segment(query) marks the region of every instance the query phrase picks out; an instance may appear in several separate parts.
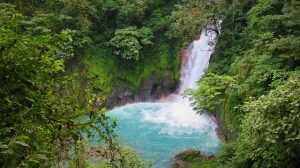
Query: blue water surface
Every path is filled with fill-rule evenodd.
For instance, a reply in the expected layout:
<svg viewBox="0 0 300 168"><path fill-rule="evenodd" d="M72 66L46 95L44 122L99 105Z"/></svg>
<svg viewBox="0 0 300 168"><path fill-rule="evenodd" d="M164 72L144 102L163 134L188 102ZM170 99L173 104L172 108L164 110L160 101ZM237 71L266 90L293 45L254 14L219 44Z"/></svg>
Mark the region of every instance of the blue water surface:
<svg viewBox="0 0 300 168"><path fill-rule="evenodd" d="M136 149L139 155L143 158L153 160L154 167L160 168L169 166L172 158L175 154L183 150L192 148L208 154L216 154L220 148L220 142L214 130L215 126L213 122L204 117L196 120L196 116L185 117L185 108L180 109L181 105L174 106L172 103L137 103L113 109L114 110L108 112L108 115L117 119L118 125L116 131L123 140L122 144ZM175 110L179 114L173 114Z"/></svg>

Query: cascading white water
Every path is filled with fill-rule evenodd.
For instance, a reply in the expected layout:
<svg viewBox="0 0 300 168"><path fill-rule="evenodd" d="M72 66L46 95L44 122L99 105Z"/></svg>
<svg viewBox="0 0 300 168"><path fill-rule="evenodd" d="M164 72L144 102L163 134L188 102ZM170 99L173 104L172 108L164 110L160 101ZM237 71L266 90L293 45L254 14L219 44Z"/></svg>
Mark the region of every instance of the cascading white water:
<svg viewBox="0 0 300 168"><path fill-rule="evenodd" d="M177 152L187 148L194 148L207 153L214 153L218 152L220 146L220 142L214 130L216 126L214 122L206 115L200 115L195 112L188 99L183 98L181 94L188 88L196 89L198 87L197 82L203 75L208 66L210 57L214 50L215 45L216 45L217 33L210 29L219 29L219 25L217 26L210 26L206 29L202 30L200 38L194 41L182 56L180 86L177 94L170 95L165 102L149 103L137 103L128 105L113 109L109 114L112 116L117 118L119 126L117 129L117 133L126 140L129 146L136 148L139 154L145 158L154 160L154 167L167 167L171 157Z"/></svg>
<svg viewBox="0 0 300 168"><path fill-rule="evenodd" d="M199 88L197 83L204 74L209 64L210 57L214 51L217 39L217 34L215 30L220 31L220 26L221 22L220 20L216 26L212 25L208 26L202 30L200 37L191 44L182 54L182 60L180 73L180 82L178 94L173 94L167 99L170 104L167 107L155 112L145 114L145 120L154 122L164 124L174 129L169 129L171 133L178 132L182 132L182 130L189 130L188 133L192 130L197 130L201 129L209 124L211 124L211 120L205 115L199 115L194 111L190 101L182 96L182 95L187 88L195 89Z"/></svg>
<svg viewBox="0 0 300 168"><path fill-rule="evenodd" d="M192 43L188 50L189 55L187 55L187 60L186 64L181 66L181 83L179 89L179 93L181 94L183 93L185 89L189 88L196 89L197 87L197 82L204 74L209 64L210 57L212 54L214 50L216 43L217 34L214 30L214 29L219 30L218 25L216 29L215 26L210 26L207 28L203 29L200 38ZM221 23L220 21L219 24Z"/></svg>

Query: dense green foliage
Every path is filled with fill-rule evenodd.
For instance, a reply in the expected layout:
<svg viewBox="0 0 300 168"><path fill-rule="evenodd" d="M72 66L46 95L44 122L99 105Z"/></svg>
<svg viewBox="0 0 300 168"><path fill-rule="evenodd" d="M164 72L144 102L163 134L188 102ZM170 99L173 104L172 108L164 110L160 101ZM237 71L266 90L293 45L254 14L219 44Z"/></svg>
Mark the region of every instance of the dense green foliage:
<svg viewBox="0 0 300 168"><path fill-rule="evenodd" d="M175 37L167 37L169 29L169 25L172 21L170 16L176 2L175 0L165 1L142 0L138 1L116 0L118 1L104 1L90 2L96 9L96 16L91 18L92 23L91 34L94 44L86 50L85 56L80 61L88 68L87 76L93 79L96 84L92 87L100 94L107 96L116 87L124 86L134 91L137 91L142 81L154 75L159 77L166 71L172 74L174 86L179 77L179 52L180 46Z"/></svg>
<svg viewBox="0 0 300 168"><path fill-rule="evenodd" d="M299 107L300 101L299 79L300 49L300 0L135 0L19 0L8 0L0 3L0 127L0 167L61 167L65 160L72 167L146 167L131 150L122 150L115 142L116 135L112 132L116 124L106 117L104 111L95 108L95 104L101 103L113 90L116 86L126 86L134 91L138 90L142 81L154 75L160 77L166 72L172 75L174 87L179 77L179 50L194 38L203 27L222 18L223 22L217 45L206 76L199 82L200 88L186 92L194 97L196 109L201 113L208 112L218 124L225 140L230 142L225 143L220 154L213 160L193 160L189 167L299 167L300 121ZM99 165L90 165L85 142L96 138L104 144L107 156Z"/></svg>
<svg viewBox="0 0 300 168"><path fill-rule="evenodd" d="M297 75L292 77L284 84L271 91L267 96L263 95L257 100L246 102L242 109L247 113L243 121L241 134L238 142L238 146L236 150L237 156L236 154L235 165L242 165L247 164L259 167L296 167L300 164L298 159L300 146L299 121L300 120L299 99L300 92L299 87L299 75Z"/></svg>
<svg viewBox="0 0 300 168"><path fill-rule="evenodd" d="M82 133L84 132L88 135L92 135L96 133L99 137L99 141L107 143L112 150L117 149L117 147L113 140L115 136L112 130L116 125L109 123L103 111L98 110L93 107L93 95L88 88L80 92L74 82L75 74L71 76L67 76L62 73L65 71L64 62L74 56L74 43L71 33L67 30L61 31L61 33L46 33L36 34L34 30L22 29L22 23L28 21L26 17L14 9L14 6L2 3L0 6L0 30L1 42L0 46L1 54L1 64L0 68L1 74L0 102L1 110L0 116L1 120L0 141L0 163L1 167L57 167L61 164L61 160L69 157L69 152L73 152L77 153L81 143L85 141ZM88 120L81 120L84 115L89 115ZM40 27L43 32L48 28Z"/></svg>
<svg viewBox="0 0 300 168"><path fill-rule="evenodd" d="M218 110L222 117L223 123L228 123L227 128L231 131L230 142L224 145L221 154L217 158L213 167L298 167L300 163L298 162L300 145L299 132L300 127L299 108L300 99L299 88L299 69L300 29L299 14L300 2L296 0L267 0L245 1L242 0L238 1L232 1L232 4L225 9L223 13L223 26L216 50L206 76L199 83L201 89L189 92L195 97L195 103L201 108L213 113Z"/></svg>
<svg viewBox="0 0 300 168"><path fill-rule="evenodd" d="M106 12L113 13L114 17L107 18L112 23L106 25L109 27L97 28L97 30L101 28L100 33L97 33L102 44L96 46L103 52L91 55L90 59L100 60L97 67L89 64L88 68L92 71L100 66L105 66L107 60L111 60L111 65L107 74L113 81L107 89L104 87L97 85L97 88L109 90L117 86L124 85L130 88L134 91L138 89L142 81L148 78L152 75L161 76L165 70L177 75L172 75L174 85L178 79L179 65L179 44L173 39L166 38L166 34L168 31L171 20L169 16L173 8L176 1L145 1L123 1L121 6L115 8L108 8ZM102 74L95 71L95 73L89 73L90 76L102 76ZM106 47L106 42L109 41L109 48ZM101 78L97 78L96 81L102 80ZM103 59L103 64L101 63L100 59ZM137 8L134 6L140 6Z"/></svg>
<svg viewBox="0 0 300 168"><path fill-rule="evenodd" d="M208 112L209 112L218 126L218 127L220 131L226 142L228 139L228 133L226 129L227 125L226 124L225 111L223 111L223 117L224 125L220 123L217 116L218 112L223 108L222 105L225 105L227 100L226 94L229 94L226 92L232 92L235 87L236 82L232 77L223 75L223 76L210 73L208 73L201 81L201 87L197 90L186 90L186 94L190 96L192 101L195 108L199 113Z"/></svg>
<svg viewBox="0 0 300 168"><path fill-rule="evenodd" d="M1 80L0 99L1 107L0 154L0 167L61 167L67 160L71 167L89 167L88 158L86 151L90 147L85 147L86 141L98 139L108 149L106 158L98 167L145 167L133 152L121 150L115 142L116 135L112 132L116 124L111 122L102 110L97 109L94 105L103 101L112 92L114 87L123 85L135 91L139 88L141 82L153 75L159 76L166 72L172 74L174 87L179 77L179 43L172 37L167 38L168 26L172 21L170 16L176 1L165 1L141 0L137 1L123 0L110 1L106 0L68 0L64 1L56 0L30 1L16 0L10 0L0 3L0 48L1 56L0 69Z"/></svg>
<svg viewBox="0 0 300 168"><path fill-rule="evenodd" d="M105 161L101 161L102 167L145 167L133 152L121 150L116 141L116 136L113 131L116 123L111 121L105 114L105 109L100 110L94 106L96 96L90 87L95 84L81 71L85 70L78 66L80 58L85 56L87 46L93 44L93 39L89 37L91 22L87 19L87 15L92 15L93 7L86 1L43 1L39 2L31 1L13 1L14 5L7 3L0 3L0 54L0 74L1 80L0 87L0 116L1 120L0 139L0 167L60 167L67 162L74 167L88 167L87 157L82 157L85 152L84 143L90 140L97 140L106 147ZM148 29L141 29L141 43L149 44L147 33ZM70 67L76 67L80 71L74 71L70 71Z"/></svg>
<svg viewBox="0 0 300 168"><path fill-rule="evenodd" d="M75 57L68 64L68 68L81 74L80 76L84 81L88 80L93 82L91 87L98 96L108 96L114 88L122 85L135 91L139 88L141 81L147 79L153 75L160 76L167 71L174 75L172 75L174 86L179 76L179 53L180 45L174 37L167 37L169 26L172 22L171 13L175 7L177 0L162 1L144 0L135 1L127 0L73 0L61 1L57 0L29 1L14 0L8 2L15 4L19 12L29 16L31 19L23 22L22 26L31 31L37 34L51 32L59 33L63 30L67 30L73 35Z"/></svg>
<svg viewBox="0 0 300 168"><path fill-rule="evenodd" d="M150 41L153 37L152 33L150 28L148 28L144 27L138 30L134 27L127 27L129 28L121 29L117 29L115 33L115 35L109 42L109 43L114 49L114 53L119 56L120 56L125 59L128 59L139 60L140 52L141 47L142 49L142 45L147 45L154 44Z"/></svg>
<svg viewBox="0 0 300 168"><path fill-rule="evenodd" d="M192 39L197 35L198 35L201 29L212 22L216 22L220 14L225 7L229 2L222 0L183 0L180 4L176 5L177 9L172 12L172 17L173 21L170 28L168 35L177 37L185 46L189 44Z"/></svg>

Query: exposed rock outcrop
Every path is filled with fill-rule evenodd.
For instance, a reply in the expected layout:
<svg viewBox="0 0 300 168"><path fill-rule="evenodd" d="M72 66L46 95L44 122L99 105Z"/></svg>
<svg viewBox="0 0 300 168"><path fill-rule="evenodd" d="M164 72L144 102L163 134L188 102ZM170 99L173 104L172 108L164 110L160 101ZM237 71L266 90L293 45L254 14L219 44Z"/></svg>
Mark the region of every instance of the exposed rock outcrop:
<svg viewBox="0 0 300 168"><path fill-rule="evenodd" d="M154 74L147 79L143 81L142 82L140 88L136 91L131 90L129 87L124 86L120 86L115 89L108 98L101 106L105 107L110 108L123 105L130 103L137 102L153 101L157 100L161 97L164 97L174 92L176 88L177 83L174 80L173 75L171 72L167 71L162 74L162 75L158 76Z"/></svg>
<svg viewBox="0 0 300 168"><path fill-rule="evenodd" d="M116 88L112 93L109 98L105 101L104 105L109 108L116 106L123 105L129 103L135 102L135 94L129 89L123 86Z"/></svg>
<svg viewBox="0 0 300 168"><path fill-rule="evenodd" d="M176 87L176 82L173 80L172 75L170 72L164 72L161 77L157 77L156 75L152 75L149 79L143 81L140 88L137 93L137 96L141 98L139 99L142 101L151 101L159 99L162 96L168 95L174 91Z"/></svg>

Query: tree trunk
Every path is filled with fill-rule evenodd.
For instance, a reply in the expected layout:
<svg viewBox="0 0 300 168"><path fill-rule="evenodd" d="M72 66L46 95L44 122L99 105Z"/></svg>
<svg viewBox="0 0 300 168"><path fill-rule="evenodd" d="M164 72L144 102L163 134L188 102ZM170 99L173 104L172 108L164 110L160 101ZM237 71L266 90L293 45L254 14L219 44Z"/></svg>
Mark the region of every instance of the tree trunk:
<svg viewBox="0 0 300 168"><path fill-rule="evenodd" d="M228 138L227 131L225 129L227 128L224 128L217 118L216 113L214 112L212 113L210 114L212 115L210 115L212 119L217 125L220 130L220 132L224 138L226 143L227 141L228 143Z"/></svg>

